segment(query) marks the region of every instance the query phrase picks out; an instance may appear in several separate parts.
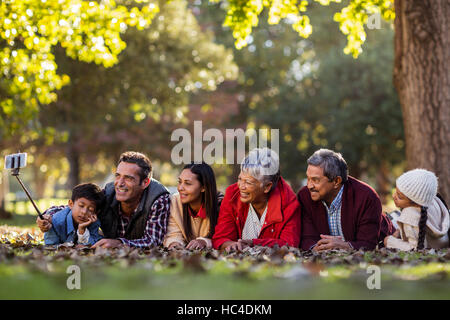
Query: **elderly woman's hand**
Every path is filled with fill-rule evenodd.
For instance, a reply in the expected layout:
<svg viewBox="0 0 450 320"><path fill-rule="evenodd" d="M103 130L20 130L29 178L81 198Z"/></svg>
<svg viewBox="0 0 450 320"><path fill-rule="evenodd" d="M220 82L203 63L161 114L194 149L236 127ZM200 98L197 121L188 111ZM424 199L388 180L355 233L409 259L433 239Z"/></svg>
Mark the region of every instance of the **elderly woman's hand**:
<svg viewBox="0 0 450 320"><path fill-rule="evenodd" d="M225 250L225 252L230 253L228 252L235 251L241 251L247 247L249 247L253 246L253 241L251 240L244 240L240 239L237 241L228 241L224 243L221 247L221 249Z"/></svg>
<svg viewBox="0 0 450 320"><path fill-rule="evenodd" d="M253 245L253 241L251 240L247 240L239 239L238 242L238 250L241 251L247 247L252 247Z"/></svg>
<svg viewBox="0 0 450 320"><path fill-rule="evenodd" d="M221 249L228 253L232 251L238 251L238 242L234 241L226 241L221 245Z"/></svg>
<svg viewBox="0 0 450 320"><path fill-rule="evenodd" d="M192 249L194 250L203 249L207 247L207 242L201 239L194 239L193 241L192 239L186 247L186 249Z"/></svg>

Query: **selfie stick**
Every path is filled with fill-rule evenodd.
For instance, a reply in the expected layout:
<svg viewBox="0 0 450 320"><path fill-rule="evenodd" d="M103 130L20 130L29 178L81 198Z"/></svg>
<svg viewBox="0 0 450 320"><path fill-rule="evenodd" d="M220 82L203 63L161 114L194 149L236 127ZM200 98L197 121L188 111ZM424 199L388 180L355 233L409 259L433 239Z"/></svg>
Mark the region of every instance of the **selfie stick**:
<svg viewBox="0 0 450 320"><path fill-rule="evenodd" d="M23 189L36 210L40 219L44 219L43 216L33 200L30 194L22 182L19 177L19 168L15 168L12 172L12 175L15 176Z"/></svg>

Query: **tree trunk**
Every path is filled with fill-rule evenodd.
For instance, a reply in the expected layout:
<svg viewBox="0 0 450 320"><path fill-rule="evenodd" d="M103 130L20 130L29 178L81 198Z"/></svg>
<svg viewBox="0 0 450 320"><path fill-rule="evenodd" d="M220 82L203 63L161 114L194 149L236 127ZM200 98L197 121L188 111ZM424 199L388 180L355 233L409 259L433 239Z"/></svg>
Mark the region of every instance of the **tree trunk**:
<svg viewBox="0 0 450 320"><path fill-rule="evenodd" d="M408 169L419 168L424 168L435 172L439 179L439 191L448 202L450 195L450 119L449 58L450 0L395 0L395 56L394 81L399 97L403 115L406 145L406 156Z"/></svg>

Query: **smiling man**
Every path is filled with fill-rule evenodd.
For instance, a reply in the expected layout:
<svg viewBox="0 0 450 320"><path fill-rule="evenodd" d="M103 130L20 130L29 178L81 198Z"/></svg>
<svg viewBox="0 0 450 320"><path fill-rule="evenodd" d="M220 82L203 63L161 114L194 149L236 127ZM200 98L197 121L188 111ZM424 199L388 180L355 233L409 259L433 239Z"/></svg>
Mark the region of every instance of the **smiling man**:
<svg viewBox="0 0 450 320"><path fill-rule="evenodd" d="M152 178L152 168L150 160L142 153L130 151L123 153L120 157L115 174L115 181L106 185L104 191L106 198L105 204L98 217L105 238L94 244L93 248L97 247L112 248L117 247L123 244L133 247L149 247L153 245L161 245L166 232L170 209L170 193L161 183ZM45 215L46 220L37 219L38 226L45 233L51 226L51 220L52 210L48 210Z"/></svg>
<svg viewBox="0 0 450 320"><path fill-rule="evenodd" d="M382 206L378 195L370 186L348 175L347 165L341 154L327 149L319 149L308 159L307 176L307 185L298 192L298 199L302 208L302 214L301 249L306 250L322 251L333 249L343 249L347 250L363 248L367 250L373 250L377 245L382 218Z"/></svg>
<svg viewBox="0 0 450 320"><path fill-rule="evenodd" d="M142 153L129 151L121 154L115 174L115 181L105 186L106 205L99 218L105 238L96 243L93 247L116 247L123 244L134 247L148 247L162 244L166 231L170 208L170 193L161 183L151 177L152 169L150 160Z"/></svg>

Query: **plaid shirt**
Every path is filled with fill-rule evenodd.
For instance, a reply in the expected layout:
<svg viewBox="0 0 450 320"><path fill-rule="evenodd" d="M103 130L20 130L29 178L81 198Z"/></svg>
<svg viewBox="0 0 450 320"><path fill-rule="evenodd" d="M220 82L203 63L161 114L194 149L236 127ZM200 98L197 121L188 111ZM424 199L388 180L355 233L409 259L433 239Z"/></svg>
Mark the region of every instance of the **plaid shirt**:
<svg viewBox="0 0 450 320"><path fill-rule="evenodd" d="M151 213L149 214L143 238L130 240L124 238L126 230L131 218L121 214L119 205L119 210L120 218L118 228L119 239L122 243L131 247L137 247L141 248L145 247L149 247L153 245L161 245L165 236L170 212L170 194L164 194L155 200L150 209Z"/></svg>
<svg viewBox="0 0 450 320"><path fill-rule="evenodd" d="M344 186L342 186L336 197L328 208L327 204L323 201L323 203L327 209L328 217L328 221L330 232L332 236L340 236L344 239L341 222L341 212L342 196L344 188Z"/></svg>

